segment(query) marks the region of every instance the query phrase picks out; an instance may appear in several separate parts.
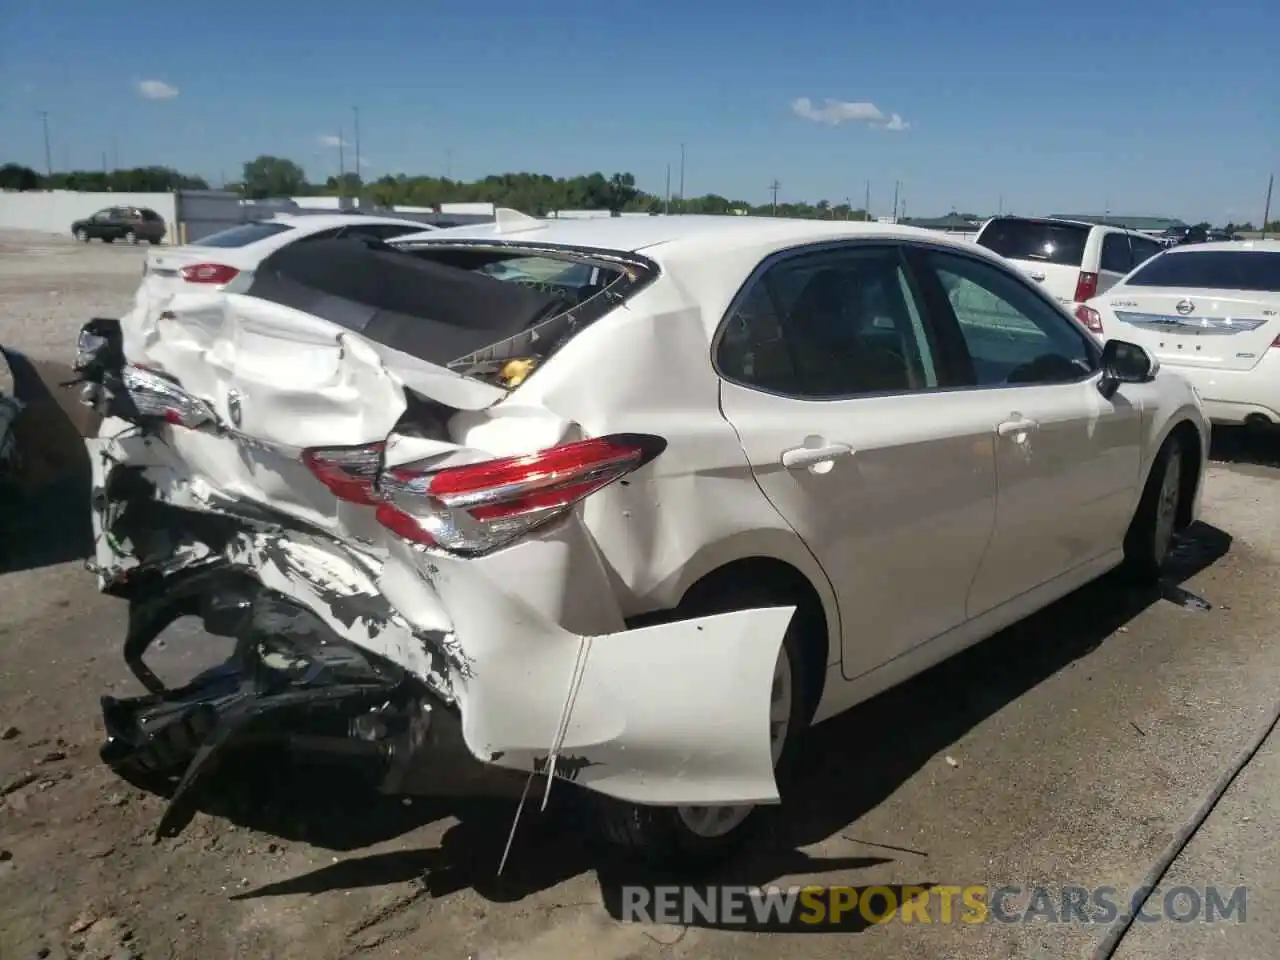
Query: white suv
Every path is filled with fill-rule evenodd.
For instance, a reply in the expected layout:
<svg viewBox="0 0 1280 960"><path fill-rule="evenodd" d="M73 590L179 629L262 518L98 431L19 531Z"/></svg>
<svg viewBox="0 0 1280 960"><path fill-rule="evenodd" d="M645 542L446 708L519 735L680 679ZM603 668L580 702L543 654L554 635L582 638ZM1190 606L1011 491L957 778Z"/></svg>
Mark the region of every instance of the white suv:
<svg viewBox="0 0 1280 960"><path fill-rule="evenodd" d="M1116 227L1062 219L1001 216L985 222L975 241L1011 261L1069 309L1096 335L1102 333L1094 314L1079 308L1093 297L1105 292L1133 269L1164 249L1158 241L1139 232Z"/></svg>

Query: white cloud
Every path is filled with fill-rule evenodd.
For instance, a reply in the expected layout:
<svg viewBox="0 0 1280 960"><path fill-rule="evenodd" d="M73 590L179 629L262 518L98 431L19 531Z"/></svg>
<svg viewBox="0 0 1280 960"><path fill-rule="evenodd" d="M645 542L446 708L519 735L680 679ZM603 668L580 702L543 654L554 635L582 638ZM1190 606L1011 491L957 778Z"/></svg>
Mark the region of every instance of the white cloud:
<svg viewBox="0 0 1280 960"><path fill-rule="evenodd" d="M340 146L346 147L351 145L337 135L319 135L318 142L323 146L335 148Z"/></svg>
<svg viewBox="0 0 1280 960"><path fill-rule="evenodd" d="M175 98L179 95L179 89L163 81L151 79L138 82L137 91L143 98L151 100L167 100Z"/></svg>
<svg viewBox="0 0 1280 960"><path fill-rule="evenodd" d="M856 101L840 101L829 98L825 98L821 106L816 105L809 97L801 97L792 101L791 106L792 112L798 116L811 121L833 126L848 122L863 123L895 131L904 131L911 125L896 113L887 115L873 103Z"/></svg>

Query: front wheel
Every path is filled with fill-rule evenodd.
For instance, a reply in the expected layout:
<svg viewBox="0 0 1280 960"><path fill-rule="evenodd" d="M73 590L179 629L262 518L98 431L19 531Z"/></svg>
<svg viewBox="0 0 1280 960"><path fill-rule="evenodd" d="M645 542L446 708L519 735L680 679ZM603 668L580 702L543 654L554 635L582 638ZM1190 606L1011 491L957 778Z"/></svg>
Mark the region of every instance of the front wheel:
<svg viewBox="0 0 1280 960"><path fill-rule="evenodd" d="M759 829L766 810L752 806L692 806L664 807L638 806L599 797L600 827L604 839L654 864L666 866L705 865L726 858L745 844ZM792 621L778 655L771 687L769 708L771 748L779 791L784 797L790 782L799 740L810 719L808 665L801 642L810 620L804 607L799 607Z"/></svg>
<svg viewBox="0 0 1280 960"><path fill-rule="evenodd" d="M1181 504L1183 459L1182 440L1171 435L1160 448L1124 542L1125 570L1137 581L1149 584L1158 581L1172 548Z"/></svg>
<svg viewBox="0 0 1280 960"><path fill-rule="evenodd" d="M84 243L88 243L90 239L88 232L82 228L75 231L75 236L77 240Z"/></svg>
<svg viewBox="0 0 1280 960"><path fill-rule="evenodd" d="M136 245L139 239L137 233L131 230L125 234L125 240L132 245Z"/></svg>

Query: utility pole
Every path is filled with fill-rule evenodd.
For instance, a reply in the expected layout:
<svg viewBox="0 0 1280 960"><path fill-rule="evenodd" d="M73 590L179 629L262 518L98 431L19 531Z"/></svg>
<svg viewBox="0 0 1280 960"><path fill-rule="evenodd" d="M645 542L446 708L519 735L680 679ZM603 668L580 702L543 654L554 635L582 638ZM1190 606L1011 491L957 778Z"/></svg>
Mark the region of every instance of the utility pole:
<svg viewBox="0 0 1280 960"><path fill-rule="evenodd" d="M107 154L104 149L101 156L102 166L102 170L104 174L104 178L108 174L107 161Z"/></svg>
<svg viewBox="0 0 1280 960"><path fill-rule="evenodd" d="M869 178L865 184L864 213L863 221L870 221L870 199L871 195Z"/></svg>
<svg viewBox="0 0 1280 960"><path fill-rule="evenodd" d="M666 166L666 181L665 194L664 215L670 215L671 187L671 164L668 162Z"/></svg>
<svg viewBox="0 0 1280 960"><path fill-rule="evenodd" d="M338 138L337 142L339 154L339 176L337 179L338 195L340 202L339 206L341 209L341 201L345 196L345 148L344 135L341 126L338 132Z"/></svg>
<svg viewBox="0 0 1280 960"><path fill-rule="evenodd" d="M1263 220L1261 227L1261 235L1264 240L1266 237L1267 225L1271 207L1272 191L1274 183L1274 174L1270 174L1264 209Z"/></svg>
<svg viewBox="0 0 1280 960"><path fill-rule="evenodd" d="M451 180L452 160L453 152L452 148L446 148L445 155L446 161L445 180Z"/></svg>
<svg viewBox="0 0 1280 960"><path fill-rule="evenodd" d="M47 111L40 111L43 129L43 135L46 166L46 173L48 177L52 177L52 172L51 153Z"/></svg>
<svg viewBox="0 0 1280 960"><path fill-rule="evenodd" d="M682 212L683 210L683 203L685 196L685 159L686 155L685 144L681 142L680 149L679 186L679 199Z"/></svg>
<svg viewBox="0 0 1280 960"><path fill-rule="evenodd" d="M851 216L852 206L850 197L846 196L844 199L846 208L846 221L850 220Z"/></svg>
<svg viewBox="0 0 1280 960"><path fill-rule="evenodd" d="M1000 194L998 201L998 211L997 215L1000 216L1003 214L1003 194Z"/></svg>
<svg viewBox="0 0 1280 960"><path fill-rule="evenodd" d="M898 217L898 207L899 197L900 181L895 180L894 189L894 195L892 213L893 219L896 224Z"/></svg>
<svg viewBox="0 0 1280 960"><path fill-rule="evenodd" d="M112 141L112 169L119 170L118 138L113 134Z"/></svg>
<svg viewBox="0 0 1280 960"><path fill-rule="evenodd" d="M361 181L361 160L360 141L359 110L359 106L353 106L354 124L355 169L355 173L358 185Z"/></svg>
<svg viewBox="0 0 1280 960"><path fill-rule="evenodd" d="M777 195L780 188L780 182L775 178L771 183L769 187L772 194L772 215L776 217L777 213Z"/></svg>

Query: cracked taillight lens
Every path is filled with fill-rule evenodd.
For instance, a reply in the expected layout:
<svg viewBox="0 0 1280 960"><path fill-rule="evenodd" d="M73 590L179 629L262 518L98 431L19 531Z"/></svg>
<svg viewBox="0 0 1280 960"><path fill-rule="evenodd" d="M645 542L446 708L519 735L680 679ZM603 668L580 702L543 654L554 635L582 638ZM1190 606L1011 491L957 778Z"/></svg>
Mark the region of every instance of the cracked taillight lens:
<svg viewBox="0 0 1280 960"><path fill-rule="evenodd" d="M142 367L130 365L123 369L122 381L137 414L143 417L163 419L171 425L192 429L211 423L216 423L216 415L204 401L187 393L178 383L159 373Z"/></svg>
<svg viewBox="0 0 1280 960"><path fill-rule="evenodd" d="M515 540L536 527L568 512L575 504L649 462L665 448L665 440L650 435L622 434L569 443L531 454L434 471L399 466L382 473L378 487L387 501L378 507L377 518L383 526L407 540L464 554L484 553Z"/></svg>
<svg viewBox="0 0 1280 960"><path fill-rule="evenodd" d="M381 465L384 448L383 442L353 447L312 448L303 451L302 460L315 477L340 499L358 504L371 505L381 502L381 497L375 487Z"/></svg>

